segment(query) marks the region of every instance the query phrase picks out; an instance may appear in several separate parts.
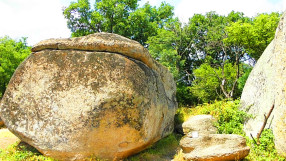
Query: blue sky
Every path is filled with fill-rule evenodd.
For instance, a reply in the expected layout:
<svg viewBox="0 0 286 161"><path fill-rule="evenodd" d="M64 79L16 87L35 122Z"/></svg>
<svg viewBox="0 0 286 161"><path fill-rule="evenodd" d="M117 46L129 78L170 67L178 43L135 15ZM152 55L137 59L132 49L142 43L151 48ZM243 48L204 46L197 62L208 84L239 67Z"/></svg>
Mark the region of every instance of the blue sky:
<svg viewBox="0 0 286 161"><path fill-rule="evenodd" d="M62 8L69 5L73 0L0 0L0 18L1 22L0 29L0 38L6 35L16 39L23 37L28 37L28 44L33 45L41 40L51 38L70 37L70 32L66 25L66 21L62 14ZM175 7L174 11L176 16L182 21L186 23L191 16L196 13L200 13L203 14L210 11L215 11L220 14L226 15L233 10L243 12L248 16L252 17L260 13L278 11L283 12L286 8L286 0L164 0L168 3ZM152 6L159 6L163 0L141 0L140 5L144 4L148 1ZM91 0L93 5L95 0Z"/></svg>

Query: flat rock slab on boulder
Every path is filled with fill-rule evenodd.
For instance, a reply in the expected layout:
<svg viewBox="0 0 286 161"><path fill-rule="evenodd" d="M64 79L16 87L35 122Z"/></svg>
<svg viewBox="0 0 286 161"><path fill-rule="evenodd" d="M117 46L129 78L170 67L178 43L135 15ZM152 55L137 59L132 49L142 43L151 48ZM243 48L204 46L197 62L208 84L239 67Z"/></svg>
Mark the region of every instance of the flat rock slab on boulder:
<svg viewBox="0 0 286 161"><path fill-rule="evenodd" d="M63 160L80 160L91 156L95 156L104 159L120 159L141 151L153 143L173 132L174 117L177 106L175 94L176 86L171 73L164 67L153 60L146 49L137 42L115 34L103 33L98 33L82 37L67 39L52 39L43 41L32 48L33 53L18 67L10 81L2 100L0 111L1 117L9 129L23 141L35 147L44 155Z"/></svg>
<svg viewBox="0 0 286 161"><path fill-rule="evenodd" d="M286 33L286 13L284 13L277 28L276 32L275 37L271 43L266 49L257 62L250 75L249 76L242 93L241 100L241 108L254 116L253 118L248 120L245 124L244 129L247 135L250 136L251 133L255 137L260 130L263 124L264 120L264 115L268 114L273 104L274 108L268 120L266 127L270 127L273 131L275 143L275 147L280 154L286 157L286 98L286 41L285 37Z"/></svg>
<svg viewBox="0 0 286 161"><path fill-rule="evenodd" d="M239 160L245 158L249 153L250 149L246 144L246 139L239 135L229 134L209 134L207 135L200 135L196 138L192 138L190 135L185 137L180 141L180 145L183 151L184 155L184 159L190 161L224 161Z"/></svg>
<svg viewBox="0 0 286 161"><path fill-rule="evenodd" d="M187 133L195 131L197 132L207 134L212 133L210 134L215 134L217 132L217 128L214 126L215 118L211 115L196 115L191 117L186 121L182 124L184 134L189 134Z"/></svg>

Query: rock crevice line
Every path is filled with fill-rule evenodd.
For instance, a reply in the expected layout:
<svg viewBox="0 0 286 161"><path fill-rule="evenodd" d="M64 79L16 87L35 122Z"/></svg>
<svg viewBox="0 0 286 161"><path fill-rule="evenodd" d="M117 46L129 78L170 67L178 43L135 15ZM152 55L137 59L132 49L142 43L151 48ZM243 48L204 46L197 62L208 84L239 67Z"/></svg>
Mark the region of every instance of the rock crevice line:
<svg viewBox="0 0 286 161"><path fill-rule="evenodd" d="M157 71L158 69L157 65L150 55L147 49L143 47L140 43L123 37L115 34L107 33L99 33L101 34L95 33L97 34L91 34L87 36L83 37L52 39L44 40L35 45L32 49L32 52L37 52L45 49L66 50L70 50L91 51L100 52L104 51L114 53L118 53L132 58L141 61L149 67Z"/></svg>

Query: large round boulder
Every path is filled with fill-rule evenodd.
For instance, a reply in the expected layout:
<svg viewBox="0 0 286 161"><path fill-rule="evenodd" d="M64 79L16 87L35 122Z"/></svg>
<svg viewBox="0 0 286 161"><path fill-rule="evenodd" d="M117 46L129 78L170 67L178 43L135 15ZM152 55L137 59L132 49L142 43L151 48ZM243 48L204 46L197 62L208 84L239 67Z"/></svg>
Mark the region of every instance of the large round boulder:
<svg viewBox="0 0 286 161"><path fill-rule="evenodd" d="M250 114L254 117L250 119L245 123L245 129L246 134L256 136L259 132L263 125L265 120L265 115L267 115L274 104L274 108L267 122L266 128L270 127L273 131L276 149L282 155L286 156L286 88L286 41L285 37L286 33L286 11L282 17L276 31L275 37L272 42L268 46L264 52L259 59L248 78L242 93L241 100L242 109L246 110Z"/></svg>
<svg viewBox="0 0 286 161"><path fill-rule="evenodd" d="M115 34L103 33L98 33L82 37L67 39L51 39L43 41L33 47L31 55L18 67L10 81L2 100L0 111L1 117L10 131L11 131L23 141L33 146L45 155L62 160L76 160L94 156L106 159L120 159L141 151L153 143L173 132L173 122L177 105L175 95L176 87L172 76L167 69L152 59L145 48L136 42Z"/></svg>

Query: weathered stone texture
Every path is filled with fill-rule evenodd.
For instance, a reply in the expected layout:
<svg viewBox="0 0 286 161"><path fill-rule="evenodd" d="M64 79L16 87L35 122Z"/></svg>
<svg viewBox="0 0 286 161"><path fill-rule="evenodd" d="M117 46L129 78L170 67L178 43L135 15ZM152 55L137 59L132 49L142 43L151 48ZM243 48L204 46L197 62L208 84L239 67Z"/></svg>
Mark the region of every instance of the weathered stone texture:
<svg viewBox="0 0 286 161"><path fill-rule="evenodd" d="M285 94L286 86L286 41L285 37L286 33L286 13L284 13L277 28L275 37L274 39L264 52L258 61L251 73L247 81L243 91L241 99L242 109L244 109L255 117L246 122L245 126L245 130L248 135L252 134L254 137L257 134L262 126L264 119L264 114L267 114L270 110L271 107L274 103L274 109L269 119L266 127L269 127L273 129L275 140L275 145L277 149L282 155L286 156L286 98Z"/></svg>
<svg viewBox="0 0 286 161"><path fill-rule="evenodd" d="M247 147L246 143L246 139L239 135L229 134L208 134L206 135L199 135L199 137L195 138L193 138L189 135L185 137L180 141L180 145L183 151L184 156L183 156L185 160L190 161L221 161L240 160L244 158L248 155L250 151L249 147Z"/></svg>
<svg viewBox="0 0 286 161"><path fill-rule="evenodd" d="M138 43L115 34L101 33L78 38L66 39L54 39L41 42L32 49L33 53L18 67L9 84L2 101L0 113L8 128L22 140L33 146L45 155L64 160L82 159L92 155L102 158L110 159L123 158L140 151L161 138L166 136L173 131L173 122L177 105L175 95L176 88L172 76L166 69L151 58L148 52Z"/></svg>
<svg viewBox="0 0 286 161"><path fill-rule="evenodd" d="M214 117L211 115L196 115L191 117L186 121L182 124L184 134L189 134L187 133L195 131L200 133L201 134L213 134L217 133L217 129L214 125L215 121L216 121Z"/></svg>

